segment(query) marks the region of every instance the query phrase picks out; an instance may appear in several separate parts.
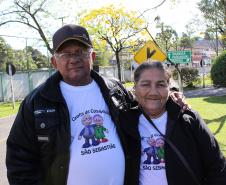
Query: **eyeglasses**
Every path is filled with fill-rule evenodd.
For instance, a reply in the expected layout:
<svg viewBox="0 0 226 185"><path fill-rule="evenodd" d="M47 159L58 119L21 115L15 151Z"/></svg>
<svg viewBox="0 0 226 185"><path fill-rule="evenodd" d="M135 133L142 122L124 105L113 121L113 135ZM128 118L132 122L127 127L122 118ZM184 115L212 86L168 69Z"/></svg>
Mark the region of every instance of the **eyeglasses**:
<svg viewBox="0 0 226 185"><path fill-rule="evenodd" d="M91 50L87 51L81 50L80 52L74 53L55 53L54 55L59 58L65 61L71 60L72 59L76 60L76 59L80 60L78 59L87 59L89 58L92 51Z"/></svg>

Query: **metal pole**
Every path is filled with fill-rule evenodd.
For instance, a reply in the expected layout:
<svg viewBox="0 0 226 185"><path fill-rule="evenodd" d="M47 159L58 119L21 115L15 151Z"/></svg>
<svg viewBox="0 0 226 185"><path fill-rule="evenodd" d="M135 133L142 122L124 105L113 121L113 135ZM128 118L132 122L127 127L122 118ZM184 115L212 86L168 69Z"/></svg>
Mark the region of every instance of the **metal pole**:
<svg viewBox="0 0 226 185"><path fill-rule="evenodd" d="M203 66L202 64L203 72L203 88L205 88L205 63L203 59Z"/></svg>
<svg viewBox="0 0 226 185"><path fill-rule="evenodd" d="M24 44L26 44L26 48L25 53L26 51L26 56L27 68L27 72L29 69L29 63L27 53L27 38L25 38L26 43Z"/></svg>
<svg viewBox="0 0 226 185"><path fill-rule="evenodd" d="M178 73L178 78L179 88L180 92L183 92L183 82L181 77L182 75L180 67L180 64L178 64L178 71L177 69Z"/></svg>
<svg viewBox="0 0 226 185"><path fill-rule="evenodd" d="M9 65L9 69L10 83L12 97L13 109L15 109L15 104L14 91L13 82L12 71L12 67L13 66Z"/></svg>

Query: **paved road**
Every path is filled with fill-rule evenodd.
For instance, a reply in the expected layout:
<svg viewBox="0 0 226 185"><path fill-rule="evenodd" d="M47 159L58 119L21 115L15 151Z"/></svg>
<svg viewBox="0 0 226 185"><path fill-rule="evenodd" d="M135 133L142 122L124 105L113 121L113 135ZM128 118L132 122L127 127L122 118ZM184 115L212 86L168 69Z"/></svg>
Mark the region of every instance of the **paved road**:
<svg viewBox="0 0 226 185"><path fill-rule="evenodd" d="M13 116L9 117L0 119L0 185L8 185L8 183L6 175L5 159L6 149L6 139L9 133L9 131L12 125L13 121L15 117L16 116Z"/></svg>
<svg viewBox="0 0 226 185"><path fill-rule="evenodd" d="M185 97L189 98L192 97L199 97L214 96L219 96L226 95L226 88L222 88L206 87L208 88L203 88L205 89L201 88L196 90L185 91L184 93Z"/></svg>

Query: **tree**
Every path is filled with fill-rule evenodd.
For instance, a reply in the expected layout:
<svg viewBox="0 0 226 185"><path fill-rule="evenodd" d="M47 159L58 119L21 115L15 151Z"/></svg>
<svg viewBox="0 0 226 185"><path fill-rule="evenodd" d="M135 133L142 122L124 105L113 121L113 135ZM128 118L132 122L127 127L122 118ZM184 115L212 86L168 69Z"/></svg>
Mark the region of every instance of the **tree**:
<svg viewBox="0 0 226 185"><path fill-rule="evenodd" d="M219 86L226 87L226 79L225 81L226 77L226 51L222 52L214 61L211 69L211 78L213 81L213 83L215 86Z"/></svg>
<svg viewBox="0 0 226 185"><path fill-rule="evenodd" d="M184 67L182 68L181 69L181 78L184 85L185 83L186 87L194 87L194 83L197 83L199 79L198 69L189 67ZM173 73L174 78L178 78L178 74L177 70L174 70Z"/></svg>
<svg viewBox="0 0 226 185"><path fill-rule="evenodd" d="M38 32L38 33L45 44L50 53L53 53L53 51L49 44L49 40L46 35L44 31L45 25L44 27L45 23L43 20L45 17L49 16L49 12L45 11L45 7L47 0L28 0L30 1L24 0L14 0L12 6L7 8L6 10L1 11L0 16L0 26L11 23L19 23L28 26L28 27L33 29Z"/></svg>
<svg viewBox="0 0 226 185"><path fill-rule="evenodd" d="M181 50L184 50L189 48L192 49L193 47L194 41L195 40L188 35L189 34L183 33L182 34L182 38L181 36L179 45Z"/></svg>
<svg viewBox="0 0 226 185"><path fill-rule="evenodd" d="M26 57L26 52L23 51L25 50L14 50L15 63L14 63L17 70L18 71L20 71L27 70L28 66L28 60L27 62L28 57Z"/></svg>
<svg viewBox="0 0 226 185"><path fill-rule="evenodd" d="M219 32L222 36L222 38L226 38L225 37L225 29L226 21L225 17L226 7L225 0L201 0L200 3L198 3L199 8L203 13L205 20L206 18L207 23L207 27L210 33L211 32L212 32L216 34ZM225 40L223 39L223 45L225 49L226 43L225 45Z"/></svg>
<svg viewBox="0 0 226 185"><path fill-rule="evenodd" d="M2 69L4 68L6 63L9 62L13 62L13 50L5 41L1 36L0 39L0 70L4 70Z"/></svg>
<svg viewBox="0 0 226 185"><path fill-rule="evenodd" d="M177 50L178 44L178 36L177 32L171 27L172 26L166 25L162 22L160 22L160 18L158 15L155 20L157 21L157 28L160 28L160 32L156 34L156 41L160 47L166 51L166 52L170 50L171 49L173 49Z"/></svg>
<svg viewBox="0 0 226 185"><path fill-rule="evenodd" d="M147 25L144 20L139 17L135 11L131 11L129 12L124 9L126 8L118 8L114 5L110 5L97 9L95 9L84 15L83 16L80 21L81 25L85 25L91 34L95 35L97 39L104 41L108 44L115 55L118 69L118 76L121 81L121 63L119 55L122 50L127 49L132 47L136 40L136 36L139 34L146 33L145 29Z"/></svg>
<svg viewBox="0 0 226 185"><path fill-rule="evenodd" d="M29 54L33 60L35 64L38 67L36 68L40 68L49 67L48 60L48 58L39 51L38 50L31 47L31 46L27 46L29 47L25 48L26 50Z"/></svg>

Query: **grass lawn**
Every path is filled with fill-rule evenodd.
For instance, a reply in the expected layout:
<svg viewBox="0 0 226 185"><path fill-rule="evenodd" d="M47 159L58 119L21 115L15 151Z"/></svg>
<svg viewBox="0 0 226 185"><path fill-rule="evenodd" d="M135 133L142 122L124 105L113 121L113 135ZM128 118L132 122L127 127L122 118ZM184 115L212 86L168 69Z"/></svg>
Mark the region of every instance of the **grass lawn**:
<svg viewBox="0 0 226 185"><path fill-rule="evenodd" d="M134 82L127 82L123 85L127 88L132 88L134 86Z"/></svg>
<svg viewBox="0 0 226 185"><path fill-rule="evenodd" d="M15 104L16 105L14 110L13 108L13 104L11 103L0 103L0 118L6 117L10 115L15 114L17 113L19 108L20 102L16 102Z"/></svg>
<svg viewBox="0 0 226 185"><path fill-rule="evenodd" d="M192 106L192 108L198 111L201 116L205 121L210 129L213 133L218 141L222 151L226 157L226 96L214 96L212 97L190 98L187 99L188 103Z"/></svg>

